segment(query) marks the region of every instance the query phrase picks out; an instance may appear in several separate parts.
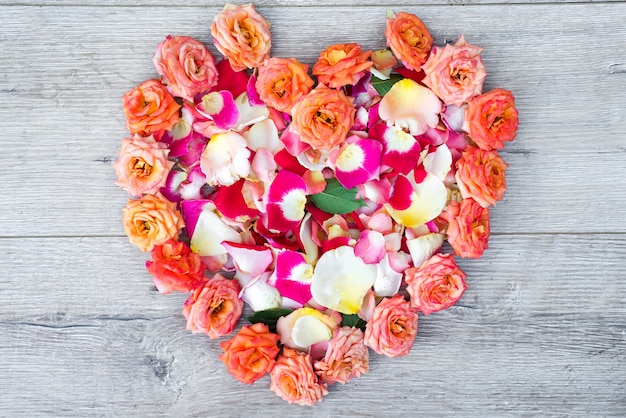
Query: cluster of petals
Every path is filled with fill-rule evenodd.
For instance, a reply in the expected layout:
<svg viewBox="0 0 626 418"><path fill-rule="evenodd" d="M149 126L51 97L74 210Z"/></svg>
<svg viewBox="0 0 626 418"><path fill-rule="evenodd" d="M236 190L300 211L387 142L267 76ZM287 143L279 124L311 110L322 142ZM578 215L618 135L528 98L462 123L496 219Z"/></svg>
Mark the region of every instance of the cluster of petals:
<svg viewBox="0 0 626 418"><path fill-rule="evenodd" d="M501 88L482 94L485 73L480 47L466 43L462 35L455 44L436 48L425 24L412 13L388 14L385 32L388 49L368 52L355 43L335 44L322 51L312 68L294 58L271 57L270 24L250 5L226 4L210 26L214 44L225 59L217 61L200 41L184 36L168 36L158 47L152 61L160 78L146 81L124 95L123 106L131 138L125 138L115 167L119 185L132 196L123 212L123 224L130 241L152 257L145 265L160 293L183 292L189 294L182 311L187 329L213 339L234 333L246 303L255 313L251 322L221 344L225 369L242 383L251 384L269 374L271 390L289 403L312 405L328 394L329 385L347 382L368 372L370 351L389 357L408 356L418 334L418 312L427 315L455 305L467 287L465 276L452 255L441 253L446 239L458 257L478 259L489 246L489 207L505 196L507 165L496 152L515 137L518 121L512 93Z"/></svg>

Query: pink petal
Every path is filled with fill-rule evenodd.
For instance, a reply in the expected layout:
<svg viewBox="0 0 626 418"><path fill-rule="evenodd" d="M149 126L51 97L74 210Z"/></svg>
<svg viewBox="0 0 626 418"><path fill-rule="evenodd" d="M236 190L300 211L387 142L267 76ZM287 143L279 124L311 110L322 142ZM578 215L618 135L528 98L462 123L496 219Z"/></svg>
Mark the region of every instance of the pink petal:
<svg viewBox="0 0 626 418"><path fill-rule="evenodd" d="M268 247L253 245L248 245L226 241L221 243L228 253L233 259L237 270L250 274L252 277L256 277L262 274L273 261L272 251Z"/></svg>
<svg viewBox="0 0 626 418"><path fill-rule="evenodd" d="M269 151L264 149L260 149L254 156L251 163L251 167L256 177L264 183L270 183L277 169L277 165L274 159L274 155Z"/></svg>
<svg viewBox="0 0 626 418"><path fill-rule="evenodd" d="M171 170L168 175L165 186L160 189L160 191L165 198L172 202L178 202L182 200L179 189L180 185L187 179L187 173L183 171L179 171Z"/></svg>
<svg viewBox="0 0 626 418"><path fill-rule="evenodd" d="M253 106L265 106L265 104L260 98L255 86L256 82L256 74L252 74L249 79L246 88L246 90L250 104Z"/></svg>
<svg viewBox="0 0 626 418"><path fill-rule="evenodd" d="M385 257L386 251L386 245L384 236L379 232L371 230L363 230L361 233L357 242L354 247L355 254L363 260L367 264L375 264L380 262Z"/></svg>
<svg viewBox="0 0 626 418"><path fill-rule="evenodd" d="M203 96L201 102L196 106L197 110L214 121L215 125L221 129L229 129L235 126L239 117L239 111L235 103L232 93L226 90L218 92L214 91Z"/></svg>
<svg viewBox="0 0 626 418"><path fill-rule="evenodd" d="M380 142L369 139L360 139L353 143L349 143L343 147L335 162L335 172L337 180L347 189L354 187L367 181L376 178L380 169L380 165L382 150L382 146Z"/></svg>
<svg viewBox="0 0 626 418"><path fill-rule="evenodd" d="M196 200L204 198L202 191L206 183L206 177L202 171L199 165L195 165L189 172L186 179L180 186L180 195L182 199L187 200Z"/></svg>

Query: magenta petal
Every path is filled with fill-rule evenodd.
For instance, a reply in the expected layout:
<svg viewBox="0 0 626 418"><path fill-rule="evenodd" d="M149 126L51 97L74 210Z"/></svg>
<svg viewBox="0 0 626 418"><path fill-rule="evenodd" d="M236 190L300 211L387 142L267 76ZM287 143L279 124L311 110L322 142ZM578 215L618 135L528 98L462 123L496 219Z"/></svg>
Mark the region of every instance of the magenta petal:
<svg viewBox="0 0 626 418"><path fill-rule="evenodd" d="M310 282L312 277L313 271L312 267L306 263L304 256L300 253L295 251L281 251L276 258L276 270L274 286L278 289L281 295L300 303L303 305L311 299Z"/></svg>
<svg viewBox="0 0 626 418"><path fill-rule="evenodd" d="M216 92L212 92L203 96L201 101L196 107L198 111L212 119L217 127L221 129L229 129L234 127L237 123L239 116L239 110L238 110L231 92L226 90Z"/></svg>
<svg viewBox="0 0 626 418"><path fill-rule="evenodd" d="M260 98L255 86L257 77L254 73L249 79L246 88L247 93L249 102L252 106L264 106L265 104Z"/></svg>
<svg viewBox="0 0 626 418"><path fill-rule="evenodd" d="M377 178L379 173L382 150L382 146L380 142L369 139L361 139L344 147L339 155L335 164L335 172L337 180L346 188L349 189L372 179Z"/></svg>
<svg viewBox="0 0 626 418"><path fill-rule="evenodd" d="M403 174L407 174L413 169L419 160L421 151L420 143L410 134L396 127L387 127L382 138L384 149L382 163Z"/></svg>
<svg viewBox="0 0 626 418"><path fill-rule="evenodd" d="M294 229L298 226L304 215L304 210L306 202L306 183L301 177L287 170L282 170L277 174L269 188L267 210L267 227L270 229L284 232Z"/></svg>
<svg viewBox="0 0 626 418"><path fill-rule="evenodd" d="M208 139L203 135L193 131L192 134L182 139L173 142L170 147L170 152L169 157L178 158L180 163L187 166L193 165L199 161L203 150L206 146Z"/></svg>
<svg viewBox="0 0 626 418"><path fill-rule="evenodd" d="M271 250L266 247L254 245L248 245L225 241L221 243L231 257L233 258L235 265L238 270L249 274L253 277L256 277L262 274L273 261L273 256Z"/></svg>
<svg viewBox="0 0 626 418"><path fill-rule="evenodd" d="M198 221L200 215L205 205L212 202L208 200L184 200L181 204L182 210L182 214L186 229L190 237L194 235L196 225Z"/></svg>
<svg viewBox="0 0 626 418"><path fill-rule="evenodd" d="M405 210L411 206L412 200L413 187L410 181L406 177L402 176L398 176L397 180L396 180L392 194L389 200L389 204L396 210Z"/></svg>
<svg viewBox="0 0 626 418"><path fill-rule="evenodd" d="M160 189L160 191L165 198L172 202L178 202L182 200L179 189L181 184L187 179L187 173L183 171L179 171L171 170L168 175L165 186Z"/></svg>

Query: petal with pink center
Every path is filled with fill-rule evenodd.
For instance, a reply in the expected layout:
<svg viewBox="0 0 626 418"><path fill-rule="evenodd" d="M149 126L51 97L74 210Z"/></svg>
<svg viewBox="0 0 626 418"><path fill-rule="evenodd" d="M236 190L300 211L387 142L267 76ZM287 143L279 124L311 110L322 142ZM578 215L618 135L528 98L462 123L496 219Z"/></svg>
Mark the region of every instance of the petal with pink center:
<svg viewBox="0 0 626 418"><path fill-rule="evenodd" d="M435 127L439 121L439 114L442 109L442 103L434 93L429 89L412 80L406 78L393 85L389 91L383 96L378 110L380 118L386 122L388 126L394 126L407 131L412 135L419 135L424 133L429 128Z"/></svg>
<svg viewBox="0 0 626 418"><path fill-rule="evenodd" d="M419 267L434 254L440 249L444 241L444 235L437 233L430 233L413 239L407 240L406 243L410 253L414 266Z"/></svg>
<svg viewBox="0 0 626 418"><path fill-rule="evenodd" d="M434 175L428 174L424 180L418 184L412 184L413 189L410 193L402 176L398 177L396 184L396 188L390 201L386 206L389 213L399 224L409 227L418 227L435 218L439 215L445 206L448 194L444 182ZM409 203L408 207L405 203Z"/></svg>
<svg viewBox="0 0 626 418"><path fill-rule="evenodd" d="M254 277L261 275L273 261L273 255L271 250L267 247L255 245L248 245L235 242L230 242L226 241L221 243L228 253L233 259L237 270L247 273Z"/></svg>
<svg viewBox="0 0 626 418"><path fill-rule="evenodd" d="M348 190L367 181L377 178L379 173L382 150L382 144L377 141L369 139L360 139L355 142L349 143L343 147L335 162L335 172L337 180Z"/></svg>
<svg viewBox="0 0 626 418"><path fill-rule="evenodd" d="M313 267L307 263L303 254L295 251L286 250L279 253L276 258L276 265L275 274L272 283L279 291L281 295L304 305L312 298L310 289L313 272Z"/></svg>
<svg viewBox="0 0 626 418"><path fill-rule="evenodd" d="M305 212L306 198L306 185L303 179L294 173L286 170L281 170L274 179L269 188L267 210L267 227L271 230L285 232L296 228L304 216Z"/></svg>
<svg viewBox="0 0 626 418"><path fill-rule="evenodd" d="M346 314L356 314L360 309L365 295L370 290L376 279L377 273L375 265L367 264L359 257L355 255L352 246L343 246L323 253L315 267L311 287L312 296L316 302L330 309Z"/></svg>

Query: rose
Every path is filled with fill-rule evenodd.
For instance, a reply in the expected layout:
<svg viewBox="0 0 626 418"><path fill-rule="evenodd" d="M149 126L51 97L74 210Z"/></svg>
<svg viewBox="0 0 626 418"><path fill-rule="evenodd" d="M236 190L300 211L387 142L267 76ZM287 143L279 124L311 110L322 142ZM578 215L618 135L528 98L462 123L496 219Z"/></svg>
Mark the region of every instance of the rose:
<svg viewBox="0 0 626 418"><path fill-rule="evenodd" d="M368 61L372 51L361 52L361 46L353 42L349 44L340 44L329 46L326 50L321 52L317 61L313 67L312 73L318 77L318 82L326 85L332 88L338 88L343 86L356 84L366 73L372 65L372 61Z"/></svg>
<svg viewBox="0 0 626 418"><path fill-rule="evenodd" d="M367 324L364 337L366 345L373 349L376 353L385 355L390 358L408 355L418 332L418 311L409 302L405 301L403 296L398 294L390 298L384 298L374 309L373 316Z"/></svg>
<svg viewBox="0 0 626 418"><path fill-rule="evenodd" d="M385 33L387 44L391 49L395 56L400 59L406 68L418 71L427 59L433 44L433 39L425 25L416 15L400 12L393 18L387 18Z"/></svg>
<svg viewBox="0 0 626 418"><path fill-rule="evenodd" d="M127 207L123 209L123 220L125 231L131 243L137 245L142 251L147 252L152 250L155 245L162 245L170 239L175 239L179 231L185 226L180 212L176 209L176 205L166 199L159 193L155 195L148 194L137 200L129 199Z"/></svg>
<svg viewBox="0 0 626 418"><path fill-rule="evenodd" d="M334 331L332 340L328 343L328 348L323 359L314 363L314 368L321 381L328 384L340 383L344 384L354 377L359 377L368 372L369 360L369 353L367 348L364 343L364 334L360 329L352 327L341 327Z"/></svg>
<svg viewBox="0 0 626 418"><path fill-rule="evenodd" d="M165 130L169 130L178 122L179 118L178 112L181 106L177 103L161 82L157 80L151 79L144 82L124 94L122 100L123 104L123 108L127 118L127 129L133 134L138 134L145 136Z"/></svg>
<svg viewBox="0 0 626 418"><path fill-rule="evenodd" d="M308 66L301 63L294 58L289 59L273 57L269 59L266 65L258 68L258 74L255 86L261 99L268 105L279 110L290 114L293 105L310 91L314 83L312 79L307 75Z"/></svg>
<svg viewBox="0 0 626 418"><path fill-rule="evenodd" d="M218 75L213 56L201 42L186 36L167 36L165 40L157 46L157 50L153 58L153 63L158 74L162 76L165 83L172 94L190 101L194 101L194 96L207 91L216 84Z"/></svg>
<svg viewBox="0 0 626 418"><path fill-rule="evenodd" d="M164 186L170 170L174 163L168 160L169 150L166 145L156 141L152 135L148 137L143 137L139 135L134 135L132 139L126 138L123 139L119 157L113 166L116 172L118 179L117 184L133 196L140 196L143 194L155 194L160 188Z"/></svg>
<svg viewBox="0 0 626 418"><path fill-rule="evenodd" d="M346 96L342 91L328 88L322 85L310 92L292 107L293 120L291 125L300 137L301 141L308 144L315 150L327 150L344 142L348 133L354 122L356 111L352 103L353 99Z"/></svg>
<svg viewBox="0 0 626 418"><path fill-rule="evenodd" d="M461 154L461 158L457 161L455 177L463 198L472 198L478 202L482 207L487 207L490 205L495 205L496 201L502 199L506 190L506 180L505 173L508 166L498 154L497 150L486 151L469 145Z"/></svg>
<svg viewBox="0 0 626 418"><path fill-rule="evenodd" d="M500 149L504 147L503 142L511 141L515 138L518 127L518 112L515 107L513 94L510 91L502 89L496 89L482 95L475 97L468 102L463 128L478 147L485 150Z"/></svg>
<svg viewBox="0 0 626 418"><path fill-rule="evenodd" d="M312 367L310 355L298 352L292 349L285 347L282 353L278 358L274 367L270 373L270 389L287 402L302 405L312 405L321 400L328 392L327 386L319 381Z"/></svg>
<svg viewBox="0 0 626 418"><path fill-rule="evenodd" d="M272 370L274 366L276 358L280 350L277 345L279 336L270 332L267 325L259 323L249 326L244 326L231 340L222 342L221 347L225 352L218 358L225 363L228 372L243 383L251 384Z"/></svg>
<svg viewBox="0 0 626 418"><path fill-rule="evenodd" d="M211 34L216 47L229 61L233 70L240 71L250 68L259 67L266 64L269 58L271 46L270 23L257 12L252 4L239 6L227 3L221 12L217 14L211 27Z"/></svg>
<svg viewBox="0 0 626 418"><path fill-rule="evenodd" d="M151 252L152 261L146 262L147 270L152 276L158 291L164 294L168 294L174 291L189 292L205 284L206 280L204 273L206 269L199 255L195 253L184 243L171 239L163 244L154 246Z"/></svg>
<svg viewBox="0 0 626 418"><path fill-rule="evenodd" d="M455 304L461 297L467 287L465 279L466 275L456 264L451 254L438 254L433 256L422 264L419 268L414 267L406 270L405 277L408 285L407 290L411 298L411 303L423 313L426 315L445 309Z"/></svg>
<svg viewBox="0 0 626 418"><path fill-rule="evenodd" d="M455 200L451 201L441 217L448 221L447 234L448 240L457 255L467 258L479 258L483 255L484 250L488 248L488 243L490 232L489 209L481 207L474 199L468 198L459 202Z"/></svg>
<svg viewBox="0 0 626 418"><path fill-rule="evenodd" d="M446 104L460 106L470 98L481 93L484 80L486 76L486 71L480 55L482 48L467 43L462 35L454 45L447 44L444 48L433 47L430 56L422 68L426 74L422 82L431 89Z"/></svg>
<svg viewBox="0 0 626 418"><path fill-rule="evenodd" d="M233 331L242 313L244 303L239 297L240 287L237 280L227 279L218 273L206 283L204 287L197 288L187 300L184 305L182 313L187 320L186 328L194 333L206 333L212 339L228 334Z"/></svg>

